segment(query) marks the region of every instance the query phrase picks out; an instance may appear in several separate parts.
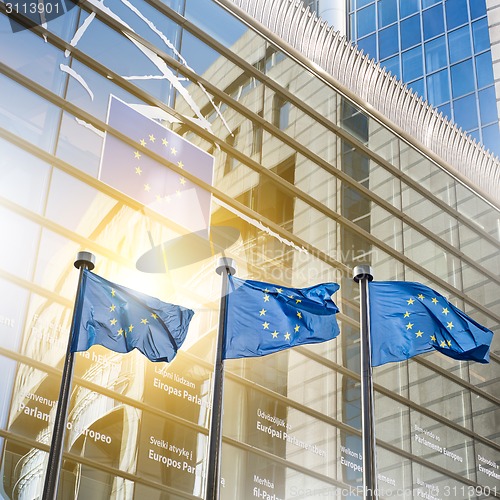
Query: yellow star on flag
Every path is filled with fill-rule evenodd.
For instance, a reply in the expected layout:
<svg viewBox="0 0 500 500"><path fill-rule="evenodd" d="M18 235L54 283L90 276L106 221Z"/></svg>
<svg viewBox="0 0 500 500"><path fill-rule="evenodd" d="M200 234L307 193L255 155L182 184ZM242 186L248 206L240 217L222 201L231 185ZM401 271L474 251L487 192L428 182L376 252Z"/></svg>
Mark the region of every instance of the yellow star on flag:
<svg viewBox="0 0 500 500"><path fill-rule="evenodd" d="M264 329L269 329L269 324L268 322L264 322L262 325Z"/></svg>

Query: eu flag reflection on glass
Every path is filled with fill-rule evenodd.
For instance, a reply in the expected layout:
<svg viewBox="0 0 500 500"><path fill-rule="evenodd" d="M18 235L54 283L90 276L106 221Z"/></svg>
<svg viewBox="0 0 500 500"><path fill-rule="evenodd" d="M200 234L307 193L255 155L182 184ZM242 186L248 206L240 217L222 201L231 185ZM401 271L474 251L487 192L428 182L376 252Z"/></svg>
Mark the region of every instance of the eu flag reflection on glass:
<svg viewBox="0 0 500 500"><path fill-rule="evenodd" d="M490 330L475 321L441 295L425 285L415 282L393 281L369 282L370 330L372 366L378 366L386 363L402 361L423 353L435 350L454 359L464 361L468 360L483 363L489 363L489 352L493 334Z"/></svg>
<svg viewBox="0 0 500 500"><path fill-rule="evenodd" d="M193 311L184 307L163 302L158 299L111 282L85 269L83 273L81 303L76 305L82 309L80 327L73 339L72 352L86 351L93 345L97 344L119 353L127 353L136 348L151 361L163 361L170 362L174 357L186 338Z"/></svg>
<svg viewBox="0 0 500 500"><path fill-rule="evenodd" d="M110 133L105 135L99 175L100 180L142 203L149 209L158 212L189 231L205 231L207 235L210 223L211 193L176 172L146 153L150 151L177 167L190 173L209 185L213 184L214 157L158 122L146 116L130 105L111 95L107 120L108 124L131 140L133 145L122 140Z"/></svg>
<svg viewBox="0 0 500 500"><path fill-rule="evenodd" d="M340 334L336 316L339 311L331 296L340 288L336 283L321 284L307 288L290 288L263 282L239 279L229 274L229 292L227 298L227 313L224 344L223 359L230 359L263 356L295 346L323 342L333 339Z"/></svg>

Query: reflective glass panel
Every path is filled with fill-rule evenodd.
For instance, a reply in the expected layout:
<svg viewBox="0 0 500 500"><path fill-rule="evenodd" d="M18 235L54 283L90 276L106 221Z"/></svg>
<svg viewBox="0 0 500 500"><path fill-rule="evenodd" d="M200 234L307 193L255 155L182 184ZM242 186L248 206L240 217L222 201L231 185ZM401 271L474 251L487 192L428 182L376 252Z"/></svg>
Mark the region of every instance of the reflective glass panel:
<svg viewBox="0 0 500 500"><path fill-rule="evenodd" d="M399 56L397 55L393 57L385 60L380 63L382 67L384 67L386 71L400 78L401 73L400 70Z"/></svg>
<svg viewBox="0 0 500 500"><path fill-rule="evenodd" d="M429 39L434 37L444 32L444 22L443 9L441 4L440 4L423 12L423 25L424 39Z"/></svg>
<svg viewBox="0 0 500 500"><path fill-rule="evenodd" d="M419 11L420 7L420 0L399 0L400 15L401 17L405 17Z"/></svg>
<svg viewBox="0 0 500 500"><path fill-rule="evenodd" d="M357 37L360 38L374 31L376 26L375 8L375 4L373 4L357 12L356 23L357 21Z"/></svg>
<svg viewBox="0 0 500 500"><path fill-rule="evenodd" d="M500 155L500 134L498 124L494 124L483 128L482 131L482 137L483 137L482 141L486 148L493 152L498 156Z"/></svg>
<svg viewBox="0 0 500 500"><path fill-rule="evenodd" d="M399 48L398 28L397 24L396 24L378 32L379 39L379 58L384 59L398 52Z"/></svg>
<svg viewBox="0 0 500 500"><path fill-rule="evenodd" d="M489 87L479 92L480 119L482 124L486 124L492 122L497 121L498 117L496 107L496 98L495 94L494 87Z"/></svg>
<svg viewBox="0 0 500 500"><path fill-rule="evenodd" d="M446 18L447 26L448 30L452 29L463 24L467 23L468 19L468 0L448 0L445 2ZM475 0L471 0L473 1L469 3L474 3Z"/></svg>
<svg viewBox="0 0 500 500"><path fill-rule="evenodd" d="M403 50L413 46L421 42L420 17L418 14L402 21L400 31L401 29L401 49Z"/></svg>
<svg viewBox="0 0 500 500"><path fill-rule="evenodd" d="M376 40L376 36L377 35L373 34L357 41L358 48L373 58L377 57L376 53L377 45Z"/></svg>
<svg viewBox="0 0 500 500"><path fill-rule="evenodd" d="M474 52L477 53L490 48L490 42L489 35L487 18L484 18L478 21L477 21L472 24L473 36Z"/></svg>
<svg viewBox="0 0 500 500"><path fill-rule="evenodd" d="M397 20L397 0L379 0L378 5L378 23L379 28L389 25Z"/></svg>
<svg viewBox="0 0 500 500"><path fill-rule="evenodd" d="M469 59L451 67L451 75L452 93L453 97L459 97L470 92L474 91L475 86L472 59Z"/></svg>
<svg viewBox="0 0 500 500"><path fill-rule="evenodd" d="M424 80L423 78L420 79L415 81L408 84L409 89L410 88L420 96L421 96L426 99Z"/></svg>
<svg viewBox="0 0 500 500"><path fill-rule="evenodd" d="M420 77L423 75L423 70L422 49L420 45L408 51L402 53L402 58L403 80L406 81L410 81Z"/></svg>
<svg viewBox="0 0 500 500"><path fill-rule="evenodd" d="M447 64L446 49L446 44L445 37L440 37L425 44L425 52L426 72L430 73L439 69L443 67Z"/></svg>
<svg viewBox="0 0 500 500"><path fill-rule="evenodd" d="M450 63L453 63L471 56L471 48L470 31L468 25L457 30L453 31L448 34L448 39L450 58Z"/></svg>
<svg viewBox="0 0 500 500"><path fill-rule="evenodd" d="M477 82L478 88L484 87L493 83L494 79L493 73L493 69L491 56L491 52L488 51L479 55L475 58L476 70Z"/></svg>
<svg viewBox="0 0 500 500"><path fill-rule="evenodd" d="M448 70L444 69L427 77L427 95L428 101L432 104L436 106L442 103L449 101L450 99L449 81Z"/></svg>
<svg viewBox="0 0 500 500"><path fill-rule="evenodd" d="M474 1L469 1L469 6L471 15L471 19L473 20L483 16L486 15L487 10L486 9L486 0L472 0Z"/></svg>
<svg viewBox="0 0 500 500"><path fill-rule="evenodd" d="M476 96L472 94L465 97L453 101L454 111L454 120L457 125L466 131L474 129L478 127L478 121L476 101Z"/></svg>

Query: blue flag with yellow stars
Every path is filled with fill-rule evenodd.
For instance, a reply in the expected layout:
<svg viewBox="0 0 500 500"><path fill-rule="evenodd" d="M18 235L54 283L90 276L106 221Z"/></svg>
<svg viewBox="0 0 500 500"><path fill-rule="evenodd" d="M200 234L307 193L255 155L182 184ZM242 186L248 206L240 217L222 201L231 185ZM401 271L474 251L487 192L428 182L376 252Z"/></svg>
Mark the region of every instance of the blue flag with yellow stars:
<svg viewBox="0 0 500 500"><path fill-rule="evenodd" d="M99 179L103 182L144 204L147 208L160 214L192 232L207 232L210 224L211 193L165 165L173 164L211 186L213 181L214 157L181 136L140 112L141 107L134 107L111 95L109 105L107 123L128 138L132 144L121 140L110 133L105 134L99 175ZM166 164L156 160L153 155L162 158Z"/></svg>
<svg viewBox="0 0 500 500"><path fill-rule="evenodd" d="M490 330L476 322L438 293L426 286L416 282L382 281L369 283L370 329L372 366L378 366L390 362L398 362L429 351L436 350L452 358L463 361L469 360L484 363L489 363L489 351L493 336Z"/></svg>
<svg viewBox="0 0 500 500"><path fill-rule="evenodd" d="M108 281L88 270L84 270L81 293L77 307L81 307L82 312L80 327L73 339L72 352L84 351L97 343L115 352L126 353L136 348L151 361L171 361L184 341L187 334L189 324L194 313L191 309L163 302L155 298Z"/></svg>
<svg viewBox="0 0 500 500"><path fill-rule="evenodd" d="M340 287L335 283L320 284L312 287L300 289L283 287L263 282L244 280L229 276L229 291L227 299L227 312L223 358L228 359L263 356L298 345L323 342L338 337L339 327L335 316L339 311L331 297Z"/></svg>

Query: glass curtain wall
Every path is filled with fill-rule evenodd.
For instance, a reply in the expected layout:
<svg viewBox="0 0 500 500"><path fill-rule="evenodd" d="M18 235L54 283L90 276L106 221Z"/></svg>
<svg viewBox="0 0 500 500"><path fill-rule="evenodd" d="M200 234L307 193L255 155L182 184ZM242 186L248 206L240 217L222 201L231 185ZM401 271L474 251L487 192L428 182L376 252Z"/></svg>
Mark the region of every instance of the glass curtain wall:
<svg viewBox="0 0 500 500"><path fill-rule="evenodd" d="M448 119L452 121L496 155L500 154L500 141L487 13L485 0L349 0L350 38L364 53L378 61L388 71L403 81L407 86L440 111Z"/></svg>

